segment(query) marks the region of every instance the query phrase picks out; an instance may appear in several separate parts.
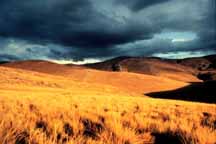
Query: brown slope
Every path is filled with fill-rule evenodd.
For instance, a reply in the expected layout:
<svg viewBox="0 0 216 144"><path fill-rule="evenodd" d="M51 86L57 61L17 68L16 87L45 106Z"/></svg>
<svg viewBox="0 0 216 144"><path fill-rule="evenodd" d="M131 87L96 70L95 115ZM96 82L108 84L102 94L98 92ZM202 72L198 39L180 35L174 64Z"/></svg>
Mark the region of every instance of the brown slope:
<svg viewBox="0 0 216 144"><path fill-rule="evenodd" d="M76 68L77 69L82 69L82 67L81 66L73 65L69 65L72 66L70 67L65 65L60 65L52 62L41 60L28 60L26 61L20 61L10 62L2 64L0 65L3 66L8 67L21 69L33 71L45 73L49 74L60 75L64 74L67 75L69 73L71 73L71 67Z"/></svg>
<svg viewBox="0 0 216 144"><path fill-rule="evenodd" d="M208 56L196 58L190 58L179 60L177 62L178 64L186 66L192 68L196 70L198 74L197 75L198 78L202 80L207 81L216 80L216 55L210 55Z"/></svg>
<svg viewBox="0 0 216 144"><path fill-rule="evenodd" d="M199 71L214 70L216 70L216 55L210 55L208 56L201 57L195 58L188 58L180 60L177 60L177 63L181 65L183 65L189 67L190 67Z"/></svg>
<svg viewBox="0 0 216 144"><path fill-rule="evenodd" d="M55 89L49 90L42 89L29 91L23 87L26 83L21 82L21 84L11 83L15 88L19 86L22 90L7 91L1 88L2 82L0 86L0 113L1 117L0 134L0 143L23 143L23 137L25 143L34 143L38 142L45 143L56 143L57 134L63 135L63 139L72 140L67 143L84 143L92 139L82 133L90 128L90 132L99 137L106 136L102 139L97 140L98 143L108 143L113 141L113 133L118 134L114 138L114 143L127 143L128 139L132 143L141 142L145 143L162 141L165 143L176 142L172 137L178 137L181 133L181 138L185 138L189 137L186 142L190 143L191 139L200 142L200 144L209 143L215 143L214 137L216 133L212 129L212 125L215 119L215 110L216 106L212 105L174 101L161 100L138 97L131 97L123 95L117 95L113 92L101 91L98 90L92 93L89 88L82 85L74 84L68 79L60 76L43 74L29 71L3 67L0 67L0 78L4 83L8 83L14 77L17 82L21 79L32 81L40 80L46 82L61 82L63 86L70 86L70 89L67 90L63 87L60 92ZM86 128L82 121L88 121L89 125L93 125ZM68 134L68 129L71 131L76 130L72 136ZM96 132L95 127L103 130L102 133ZM195 127L197 128L192 133L196 136L191 136L191 130ZM100 91L104 95L98 95ZM5 76L10 77L5 80ZM88 91L84 95L83 91ZM63 141L59 139L59 144ZM167 138L168 135L171 139ZM78 92L76 95L74 92ZM151 130L152 125L154 126Z"/></svg>
<svg viewBox="0 0 216 144"><path fill-rule="evenodd" d="M121 71L133 72L134 73L147 74L152 75L165 77L176 80L180 81L189 82L196 82L201 81L196 77L197 73L197 70L190 67L179 64L174 60L167 60L156 58L152 58L134 57L121 57L107 61L99 63L86 65L88 67L96 69L109 71L113 71L113 68L117 65L121 67Z"/></svg>
<svg viewBox="0 0 216 144"><path fill-rule="evenodd" d="M124 91L120 91L116 88L112 86L108 85L104 85L93 83L89 84L89 83L75 81L66 77L42 73L20 69L5 67L0 66L0 93L3 94L11 94L15 95L18 93L22 93L27 94L30 96L33 94L41 94L45 95L47 94L51 96L55 96L56 94L67 95L67 93L71 93L73 95L99 95L97 96L103 95L107 93L115 95L127 95Z"/></svg>
<svg viewBox="0 0 216 144"><path fill-rule="evenodd" d="M18 69L22 69L27 70L54 75L62 76L67 79L72 81L83 82L89 85L95 84L100 85L108 85L119 89L119 91L128 91L126 92L137 94L137 93L141 94L150 92L171 90L182 87L187 85L187 83L182 82L165 78L163 77L157 77L148 75L131 73L123 72L119 73L113 72L99 71L76 66L72 67L53 63L42 61L24 61L20 62L15 62L2 65L5 67L10 67Z"/></svg>

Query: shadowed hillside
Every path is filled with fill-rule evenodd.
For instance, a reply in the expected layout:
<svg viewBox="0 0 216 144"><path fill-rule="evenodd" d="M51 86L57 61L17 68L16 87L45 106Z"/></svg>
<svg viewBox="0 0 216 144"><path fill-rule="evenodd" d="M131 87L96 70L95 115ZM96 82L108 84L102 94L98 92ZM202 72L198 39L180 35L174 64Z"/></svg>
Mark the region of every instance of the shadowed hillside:
<svg viewBox="0 0 216 144"><path fill-rule="evenodd" d="M154 75L158 76L162 76L177 80L188 82L198 82L200 78L201 77L197 77L200 73L203 74L210 72L211 72L210 75L212 75L212 71L215 72L216 70L216 55L213 55L204 57L196 58L192 58L175 60L173 59L164 59L151 57L147 58L143 57L121 57L110 60L103 62L92 64L90 64L84 65L90 68L98 69L99 70L112 71L126 71L136 73ZM121 67L117 69L119 70L116 70L116 67Z"/></svg>
<svg viewBox="0 0 216 144"><path fill-rule="evenodd" d="M0 61L0 65L3 64L9 63L9 61Z"/></svg>
<svg viewBox="0 0 216 144"><path fill-rule="evenodd" d="M176 90L163 92L156 92L145 94L146 95L150 96L154 98L171 99L182 100L200 102L212 103L216 104L216 94L215 96L216 81L207 81L209 82L198 83L194 83L190 85Z"/></svg>
<svg viewBox="0 0 216 144"><path fill-rule="evenodd" d="M190 67L199 71L215 70L216 70L216 55L209 55L209 56L194 58L190 58L179 60L177 60L177 63L185 66Z"/></svg>

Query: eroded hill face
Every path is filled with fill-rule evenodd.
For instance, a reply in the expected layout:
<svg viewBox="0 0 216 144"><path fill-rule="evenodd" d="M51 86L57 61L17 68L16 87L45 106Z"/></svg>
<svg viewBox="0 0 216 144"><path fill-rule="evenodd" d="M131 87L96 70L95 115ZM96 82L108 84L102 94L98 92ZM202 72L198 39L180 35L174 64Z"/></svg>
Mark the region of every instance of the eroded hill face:
<svg viewBox="0 0 216 144"><path fill-rule="evenodd" d="M209 55L211 56L207 56L198 58L189 58L181 60L178 60L177 63L179 63L179 64L187 66L200 71L212 70L216 70L216 55Z"/></svg>
<svg viewBox="0 0 216 144"><path fill-rule="evenodd" d="M179 60L178 63L185 66L192 68L196 70L198 74L197 75L198 78L204 81L209 81L216 80L216 55L212 55L208 56L199 58L190 58L182 60Z"/></svg>
<svg viewBox="0 0 216 144"><path fill-rule="evenodd" d="M146 74L150 75L166 77L172 79L187 82L195 82L200 80L195 77L197 71L191 68L186 67L178 64L174 62L160 59L152 58L128 58L126 59L125 59L117 61L114 60L96 64L88 65L89 67L102 70L113 71L113 66L118 65L121 67L121 71L134 72L132 73Z"/></svg>
<svg viewBox="0 0 216 144"><path fill-rule="evenodd" d="M126 71L136 73L146 74L159 76L168 77L168 78L186 82L198 82L201 80L215 80L216 70L216 55L211 55L213 56L208 56L200 58L194 58L178 60L168 60L156 58L146 58L126 57L122 57L114 59L99 63L86 65L88 67L100 70L111 71L116 71L115 67L120 67L118 71ZM204 75L202 74L208 75L207 78L200 78L200 75Z"/></svg>

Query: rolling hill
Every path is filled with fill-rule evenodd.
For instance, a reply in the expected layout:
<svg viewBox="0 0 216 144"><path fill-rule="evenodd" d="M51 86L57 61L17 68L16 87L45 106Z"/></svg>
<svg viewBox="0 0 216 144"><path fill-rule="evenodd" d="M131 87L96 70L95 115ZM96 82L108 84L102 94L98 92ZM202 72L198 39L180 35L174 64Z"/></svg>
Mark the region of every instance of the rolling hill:
<svg viewBox="0 0 216 144"><path fill-rule="evenodd" d="M19 61L17 62L5 63L0 66L0 143L5 144L68 144L73 143L80 144L84 143L89 144L99 144L103 143L112 144L153 144L176 143L182 144L187 143L205 144L203 143L213 144L216 142L215 135L216 108L215 104L198 103L181 101L185 99L173 100L148 98L145 94L156 92L164 92L171 91L172 93L168 93L170 99L178 99L180 96L176 92L185 95L189 94L207 85L202 83L195 87L186 82L174 80L163 75L154 75L138 73L133 73L125 71L116 72L110 71L103 71L91 69L84 66L68 65L62 65L45 61ZM173 67L168 64L161 71L165 72L168 71L173 73L177 76L182 76L172 71ZM178 68L178 71L190 73L189 71ZM157 62L154 66L158 68L162 63ZM206 99L205 95L200 95L202 99Z"/></svg>
<svg viewBox="0 0 216 144"><path fill-rule="evenodd" d="M192 58L175 60L173 59L164 59L151 57L147 58L143 57L121 57L106 61L94 64L87 64L86 66L90 68L101 70L110 71L115 71L115 67L121 67L120 71L124 71L136 73L153 75L158 76L168 77L168 78L186 82L199 82L201 78L197 76L199 75L199 76L204 74L204 75L208 74L210 78L209 79L210 81L213 76L212 80L215 79L214 76L216 73L216 60L215 62L216 55L210 55L212 56L208 56L199 58ZM201 80L203 80L202 77Z"/></svg>
<svg viewBox="0 0 216 144"><path fill-rule="evenodd" d="M172 90L184 86L188 85L187 83L170 79L163 77L157 76L159 77L149 75L132 73L124 72L119 73L117 72L112 72L100 71L78 66L72 66L62 65L45 61L22 61L18 62L15 62L4 64L1 66L17 69L34 72L37 72L51 75L64 77L64 78L72 81L88 83L90 84L107 85L118 88L120 92L121 91L125 91L136 94L140 94L152 92L157 91L161 91Z"/></svg>

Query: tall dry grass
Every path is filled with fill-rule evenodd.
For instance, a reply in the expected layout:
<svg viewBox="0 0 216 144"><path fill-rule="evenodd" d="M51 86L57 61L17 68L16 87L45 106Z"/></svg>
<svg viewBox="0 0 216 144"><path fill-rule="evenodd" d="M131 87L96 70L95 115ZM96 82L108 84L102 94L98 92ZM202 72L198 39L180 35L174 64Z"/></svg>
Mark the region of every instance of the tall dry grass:
<svg viewBox="0 0 216 144"><path fill-rule="evenodd" d="M35 91L0 91L0 144L7 144L67 144L148 144L159 143L163 144L167 143L204 144L216 144L216 105L212 105L197 103L177 101L163 100L139 97L135 97L116 95L94 95L74 94L71 92L58 92L52 91L43 92Z"/></svg>
<svg viewBox="0 0 216 144"><path fill-rule="evenodd" d="M193 144L216 144L216 105L178 101L153 99L142 96L139 92L150 91L154 91L177 88L186 84L162 78L120 73L116 75L112 72L111 76L115 75L114 82L109 78L110 74L103 75L103 73L93 73L89 76L84 77L78 73L74 73L82 78L86 81L75 80L69 77L49 75L40 73L0 67L0 144L96 144L176 144L180 143ZM105 83L110 79L110 83ZM96 79L98 83L94 82Z"/></svg>

